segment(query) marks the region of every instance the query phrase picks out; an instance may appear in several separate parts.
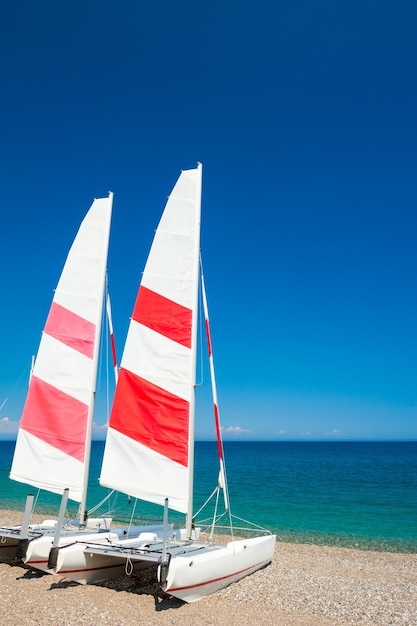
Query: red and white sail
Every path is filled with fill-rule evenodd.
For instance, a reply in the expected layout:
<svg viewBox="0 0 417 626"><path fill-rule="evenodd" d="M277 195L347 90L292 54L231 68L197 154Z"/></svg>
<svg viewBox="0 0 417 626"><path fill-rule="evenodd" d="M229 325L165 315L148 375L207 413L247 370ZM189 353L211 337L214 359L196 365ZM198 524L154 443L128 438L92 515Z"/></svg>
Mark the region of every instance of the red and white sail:
<svg viewBox="0 0 417 626"><path fill-rule="evenodd" d="M42 336L20 424L10 476L14 480L26 483L48 491L61 494L65 488L69 488L69 498L84 503L87 484L94 400L102 314L112 206L112 194L107 198L95 199L82 223L70 250L57 287Z"/></svg>
<svg viewBox="0 0 417 626"><path fill-rule="evenodd" d="M156 232L144 272L130 323L109 424L100 480L101 484L147 501L163 505L166 497L171 508L183 512L190 512L194 435L194 399L200 232L201 192L201 165L195 169L183 171L170 196Z"/></svg>

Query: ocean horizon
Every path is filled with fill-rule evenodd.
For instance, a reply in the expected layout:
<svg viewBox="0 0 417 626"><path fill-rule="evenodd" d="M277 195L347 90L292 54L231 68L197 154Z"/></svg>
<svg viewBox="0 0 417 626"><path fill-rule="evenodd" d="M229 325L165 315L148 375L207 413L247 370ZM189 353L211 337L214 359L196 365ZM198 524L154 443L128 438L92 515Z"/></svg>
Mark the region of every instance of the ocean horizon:
<svg viewBox="0 0 417 626"><path fill-rule="evenodd" d="M417 441L311 441L307 442L293 441L224 441L224 450L232 515L255 523L276 533L278 541L311 543L400 552L417 552ZM217 445L215 441L195 441L194 510L198 510L216 485L218 472ZM23 511L26 495L35 491L30 486L10 480L9 475L15 444L15 440L0 440L0 508ZM161 507L139 501L136 503L123 494L119 494L93 515L110 514L118 521L134 518L154 521L162 517ZM92 447L87 507L91 511L110 491L99 486L98 481L105 441L94 440ZM57 514L60 497L43 491L37 499L36 512L49 516ZM185 516L172 512L169 517L174 524L182 524ZM77 504L72 502L68 507L69 514L76 515Z"/></svg>

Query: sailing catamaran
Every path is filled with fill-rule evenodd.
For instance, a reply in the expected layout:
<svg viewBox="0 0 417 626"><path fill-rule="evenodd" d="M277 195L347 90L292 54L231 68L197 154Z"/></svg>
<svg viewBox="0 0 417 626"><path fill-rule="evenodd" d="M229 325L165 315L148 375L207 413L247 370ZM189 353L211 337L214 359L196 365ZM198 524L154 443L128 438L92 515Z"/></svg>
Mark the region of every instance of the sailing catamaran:
<svg viewBox="0 0 417 626"><path fill-rule="evenodd" d="M86 583L108 578L111 565L145 567L156 566L158 582L164 591L185 601L191 602L222 588L267 565L273 556L276 537L267 531L247 539L235 539L227 491L209 326L206 295L203 281L202 293L208 341L220 469L216 494L223 490L226 509L230 517L230 541L220 544L214 540L215 519L205 541L199 540L194 526L193 509L194 426L200 257L200 224L202 167L182 172L170 196L156 232L144 272L132 316L122 360L108 429L100 481L102 485L164 507L164 533L147 533L134 540L111 540L105 545L81 540L58 551L55 571L71 579ZM186 514L186 529L173 533L168 524L168 508Z"/></svg>
<svg viewBox="0 0 417 626"><path fill-rule="evenodd" d="M50 309L31 376L26 400L19 428L10 476L13 480L26 483L41 490L62 494L79 503L79 519L63 521L59 533L62 538L75 535L92 538L109 531L111 517L87 518L86 504L94 403L105 287L113 193L106 198L95 199L83 221L69 252ZM46 520L40 524L30 524L34 497L31 493L27 499L22 526L0 528L0 559L5 560L16 556L41 569L46 569L52 541L57 530L57 520ZM112 537L124 536L113 531Z"/></svg>
<svg viewBox="0 0 417 626"><path fill-rule="evenodd" d="M70 499L80 503L79 519L71 522L72 528L88 528L97 530L108 525L108 519L91 519L84 525L95 385L104 292L113 197L110 193L108 198L95 199L81 225L67 257L50 309L31 376L26 401L19 428L10 475L11 479L54 493L62 494L68 487ZM34 497L31 493L27 500L22 527L1 527L0 559L25 555L28 541L54 531L56 520L45 520L41 525L30 525Z"/></svg>

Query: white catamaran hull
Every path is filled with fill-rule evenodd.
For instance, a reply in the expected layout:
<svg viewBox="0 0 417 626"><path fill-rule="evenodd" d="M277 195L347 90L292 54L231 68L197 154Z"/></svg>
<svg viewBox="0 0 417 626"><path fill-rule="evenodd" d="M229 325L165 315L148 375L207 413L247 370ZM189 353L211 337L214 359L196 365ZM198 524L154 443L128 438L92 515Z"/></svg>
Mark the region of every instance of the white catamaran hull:
<svg viewBox="0 0 417 626"><path fill-rule="evenodd" d="M130 574L135 570L149 567L152 563L129 558L127 554L123 552L123 548L133 546L148 545L149 541L153 539L162 533L162 526L147 526L136 528L134 533L127 535L115 537L109 537L108 540L85 542L82 539L59 550L56 566L54 572L81 584L92 584L99 581L116 578L125 574ZM121 547L120 556L116 553ZM169 525L169 530L172 530L172 525Z"/></svg>
<svg viewBox="0 0 417 626"><path fill-rule="evenodd" d="M59 551L54 572L84 585L113 578L162 563L163 530L162 526L146 526L136 537L128 536L122 539L110 540L106 542L85 542L81 540ZM185 542L185 529L173 530L172 524L168 524L167 529L171 542ZM193 534L197 540L200 529L194 529Z"/></svg>
<svg viewBox="0 0 417 626"><path fill-rule="evenodd" d="M52 542L56 529L57 520L45 520L39 524L30 524L26 537L22 535L22 526L6 527L0 528L0 561L16 558L26 559L28 546L34 542L43 539ZM87 526L79 526L79 520L74 520L64 528L62 532L64 536L84 533L89 535L108 530L112 522L112 518L92 518L87 522ZM19 546L23 542L28 543L23 547Z"/></svg>
<svg viewBox="0 0 417 626"><path fill-rule="evenodd" d="M110 531L111 518L90 518L87 526L77 526L71 525L63 528L61 531L59 546L67 545L73 543L78 539L88 541L112 539L121 536L114 531ZM54 541L56 521L51 519L51 524L49 528L45 527L42 536L35 538L28 543L25 555L22 557L25 564L35 569L50 573L54 572L48 568L49 554Z"/></svg>
<svg viewBox="0 0 417 626"><path fill-rule="evenodd" d="M45 532L52 532L53 527L43 524L30 526L26 537L22 537L22 526L6 527L0 528L0 563L18 557L18 549L20 542L26 539L30 541L40 537Z"/></svg>
<svg viewBox="0 0 417 626"><path fill-rule="evenodd" d="M141 532L161 532L162 525L150 526L121 527L100 532L74 531L61 535L59 543L59 553L61 553L61 548L65 548L65 554L71 555L71 563L60 573L72 579L83 584L115 576L102 576L98 577L99 573L103 568L99 565L96 573L94 568L89 564L85 567L84 549L89 542L96 544L105 544L129 538L137 538ZM57 573L57 569L49 569L48 564L50 551L54 540L54 535L44 536L29 543L24 561L27 566L48 573ZM108 573L111 574L112 567L108 567Z"/></svg>
<svg viewBox="0 0 417 626"><path fill-rule="evenodd" d="M167 593L189 603L220 590L269 564L273 558L275 545L275 535L270 535L257 538L229 542L226 546L213 546L197 552L176 556L170 560L165 583L160 580L163 590ZM158 576L161 576L161 568Z"/></svg>

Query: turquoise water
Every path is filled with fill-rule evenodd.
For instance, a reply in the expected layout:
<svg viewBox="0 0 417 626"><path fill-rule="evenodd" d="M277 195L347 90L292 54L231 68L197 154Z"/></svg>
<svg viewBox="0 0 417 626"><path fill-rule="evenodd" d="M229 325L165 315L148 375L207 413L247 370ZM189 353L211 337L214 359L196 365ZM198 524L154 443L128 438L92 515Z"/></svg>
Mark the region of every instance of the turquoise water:
<svg viewBox="0 0 417 626"><path fill-rule="evenodd" d="M298 442L225 442L224 447L232 513L276 532L279 540L328 544L383 550L417 552L417 442L304 443ZM195 509L200 506L215 486L218 470L215 442L196 442ZM15 442L0 441L0 508L23 510L25 496L31 491L29 487L12 481L8 478ZM97 485L104 442L93 442L88 504L90 508L102 499L107 491ZM37 512L56 514L60 499L52 494L42 494L37 503ZM114 514L117 519L129 518L135 505L119 494ZM160 507L139 503L136 510L138 517L152 520L161 518ZM184 517L173 514L172 521L180 523ZM99 513L106 512L107 504Z"/></svg>

